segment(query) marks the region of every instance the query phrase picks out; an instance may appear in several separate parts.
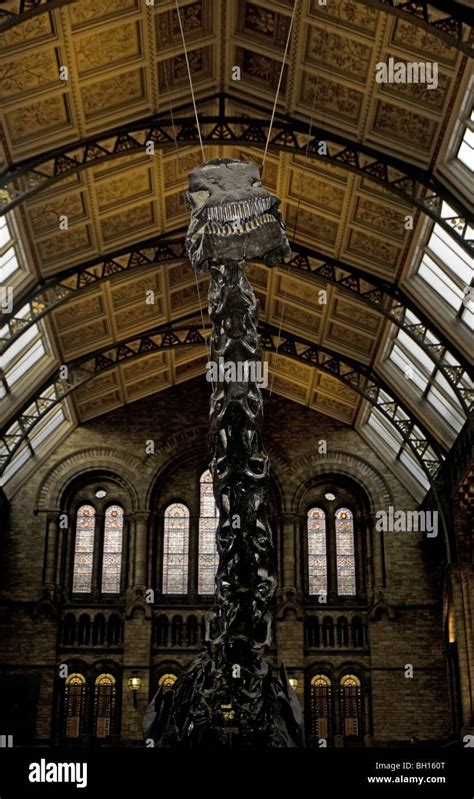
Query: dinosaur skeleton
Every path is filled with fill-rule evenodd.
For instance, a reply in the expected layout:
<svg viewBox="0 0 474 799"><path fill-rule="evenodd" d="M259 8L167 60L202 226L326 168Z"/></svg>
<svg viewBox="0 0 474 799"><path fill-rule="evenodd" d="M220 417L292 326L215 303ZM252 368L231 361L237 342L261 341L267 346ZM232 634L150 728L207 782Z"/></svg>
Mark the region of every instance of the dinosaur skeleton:
<svg viewBox="0 0 474 799"><path fill-rule="evenodd" d="M241 381L219 379L213 387L210 414L210 434L213 453L211 468L215 501L220 514L216 538L219 561L216 577L216 602L206 618L206 649L170 689L158 691L145 716L144 733L160 746L211 746L223 744L230 728L235 746L255 748L301 746L303 741L301 708L281 666L281 682L274 677L262 654L271 641L271 620L270 605L276 590L272 536L265 508L270 464L262 445L263 403L259 386L251 377ZM185 247L196 271L210 270L208 302L213 328L211 338L211 364L222 360L235 366L261 363L260 339L257 333L258 302L245 275L246 259L261 257L271 266L281 261L290 251L278 208L279 200L262 188L256 165L226 158L207 162L190 173L188 199L193 209Z"/></svg>

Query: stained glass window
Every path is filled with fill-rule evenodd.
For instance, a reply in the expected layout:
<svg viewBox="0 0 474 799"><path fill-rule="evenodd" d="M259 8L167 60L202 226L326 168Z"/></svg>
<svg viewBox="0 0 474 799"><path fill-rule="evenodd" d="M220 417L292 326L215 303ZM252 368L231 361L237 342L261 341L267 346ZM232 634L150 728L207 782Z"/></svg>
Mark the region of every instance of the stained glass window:
<svg viewBox="0 0 474 799"><path fill-rule="evenodd" d="M331 680L326 675L318 674L311 679L311 742L313 746L319 746L319 739L326 739L332 735L331 710Z"/></svg>
<svg viewBox="0 0 474 799"><path fill-rule="evenodd" d="M83 505L77 510L76 523L75 552L74 556L73 577L73 593L91 593L92 582L95 528L95 510L93 506L89 505Z"/></svg>
<svg viewBox="0 0 474 799"><path fill-rule="evenodd" d="M200 484L200 506L199 531L198 590L199 594L213 594L215 587L215 576L218 564L218 556L216 542L216 534L219 518L213 492L213 483L210 471L206 470L201 477Z"/></svg>
<svg viewBox="0 0 474 799"><path fill-rule="evenodd" d="M102 674L97 677L95 683L94 700L95 736L98 738L105 738L114 732L115 711L116 689L116 681L114 676L110 674Z"/></svg>
<svg viewBox="0 0 474 799"><path fill-rule="evenodd" d="M341 677L341 689L342 717L344 726L343 730L343 734L347 736L360 736L362 733L362 714L361 691L361 684L359 679L354 675L351 674Z"/></svg>
<svg viewBox="0 0 474 799"><path fill-rule="evenodd" d="M85 679L83 675L78 673L72 673L67 678L65 682L65 734L67 738L76 738L80 737L81 731L81 722L83 717L85 698Z"/></svg>
<svg viewBox="0 0 474 799"><path fill-rule="evenodd" d="M102 578L101 589L102 593L120 593L123 534L124 512L120 505L112 505L107 508L105 515L102 572Z"/></svg>
<svg viewBox="0 0 474 799"><path fill-rule="evenodd" d="M315 507L309 510L307 516L308 558L308 562L309 594L327 594L327 572L326 517L325 512L321 508Z"/></svg>
<svg viewBox="0 0 474 799"><path fill-rule="evenodd" d="M188 590L189 531L189 509L182 503L173 503L166 508L164 518L163 561L163 578L162 589L164 594L186 594Z"/></svg>
<svg viewBox="0 0 474 799"><path fill-rule="evenodd" d="M339 508L335 514L336 559L337 575L337 593L341 596L356 595L356 590L355 561L353 513L347 508Z"/></svg>

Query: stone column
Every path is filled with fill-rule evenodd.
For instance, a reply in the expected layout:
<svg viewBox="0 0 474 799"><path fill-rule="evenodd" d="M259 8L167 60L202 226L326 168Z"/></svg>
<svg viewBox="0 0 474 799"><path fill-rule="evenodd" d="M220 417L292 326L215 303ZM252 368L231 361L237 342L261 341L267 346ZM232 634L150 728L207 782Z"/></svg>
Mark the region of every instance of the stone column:
<svg viewBox="0 0 474 799"><path fill-rule="evenodd" d="M56 575L56 565L58 552L59 510L52 513L48 513L47 520L47 526L45 546L44 584L51 586L57 584Z"/></svg>
<svg viewBox="0 0 474 799"><path fill-rule="evenodd" d="M140 511L135 514L135 548L134 571L134 586L141 586L146 588L147 564L147 538L149 511Z"/></svg>
<svg viewBox="0 0 474 799"><path fill-rule="evenodd" d="M282 537L282 544L279 548L282 559L282 587L296 587L301 589L301 563L299 549L299 519L298 515L292 512L284 512L280 514L280 526Z"/></svg>
<svg viewBox="0 0 474 799"><path fill-rule="evenodd" d="M372 547L372 584L373 596L377 598L378 592L383 591L385 584L384 557L383 537L384 533L376 530L375 527L377 519L375 513L371 513L366 518L369 536L371 533Z"/></svg>
<svg viewBox="0 0 474 799"><path fill-rule="evenodd" d="M128 589L133 588L134 578L135 546L135 520L133 515L127 516L128 532L128 557L127 564L126 587Z"/></svg>

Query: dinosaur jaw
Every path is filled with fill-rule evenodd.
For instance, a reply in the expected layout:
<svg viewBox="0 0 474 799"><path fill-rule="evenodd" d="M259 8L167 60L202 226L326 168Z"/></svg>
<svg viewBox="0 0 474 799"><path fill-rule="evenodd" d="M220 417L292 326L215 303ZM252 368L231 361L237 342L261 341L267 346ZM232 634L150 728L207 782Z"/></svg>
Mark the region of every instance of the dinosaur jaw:
<svg viewBox="0 0 474 799"><path fill-rule="evenodd" d="M281 261L291 253L284 232L284 227L278 218L270 211L257 216L241 217L237 214L232 218L224 219L224 210L219 220L216 209L216 218L206 219L201 226L195 233L187 238L187 248L193 267L201 271L212 262L216 262L224 260L249 260L262 257L269 265Z"/></svg>

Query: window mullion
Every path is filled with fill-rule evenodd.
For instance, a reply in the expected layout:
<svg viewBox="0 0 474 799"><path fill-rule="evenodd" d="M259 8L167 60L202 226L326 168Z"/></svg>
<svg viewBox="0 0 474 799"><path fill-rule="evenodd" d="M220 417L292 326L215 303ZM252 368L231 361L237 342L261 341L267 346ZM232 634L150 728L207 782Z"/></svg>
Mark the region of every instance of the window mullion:
<svg viewBox="0 0 474 799"><path fill-rule="evenodd" d="M99 597L101 594L101 583L103 556L104 536L105 514L96 514L96 520L94 536L94 544L93 567L92 583L91 594L95 597Z"/></svg>
<svg viewBox="0 0 474 799"><path fill-rule="evenodd" d="M199 557L199 514L197 517L193 515L190 520L190 543L190 554L188 566L189 593L192 600L197 600Z"/></svg>
<svg viewBox="0 0 474 799"><path fill-rule="evenodd" d="M337 590L337 569L336 546L335 523L335 517L334 513L327 514L327 525L326 529L327 543L328 582L328 598L329 602L336 602L338 597Z"/></svg>

